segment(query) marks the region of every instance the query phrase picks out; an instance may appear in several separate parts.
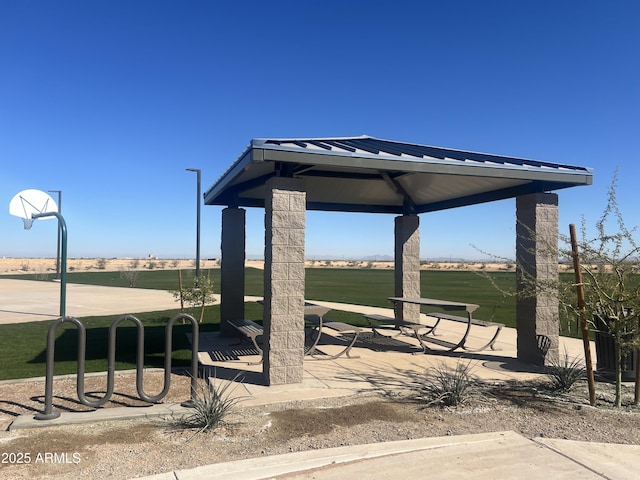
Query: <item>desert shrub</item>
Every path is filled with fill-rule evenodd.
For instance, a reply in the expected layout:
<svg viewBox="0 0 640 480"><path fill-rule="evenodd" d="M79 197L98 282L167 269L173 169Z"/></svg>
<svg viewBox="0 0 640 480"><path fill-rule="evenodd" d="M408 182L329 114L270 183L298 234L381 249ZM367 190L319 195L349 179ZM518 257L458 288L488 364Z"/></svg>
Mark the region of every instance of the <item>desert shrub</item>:
<svg viewBox="0 0 640 480"><path fill-rule="evenodd" d="M238 398L231 397L232 390L228 390L234 385L237 375L232 381L227 383L221 387L215 384L215 380L211 383L198 382L198 387L191 401L191 406L194 412L181 420L181 424L186 427L198 429L196 433L200 433L206 431L211 431L217 428L238 401Z"/></svg>
<svg viewBox="0 0 640 480"><path fill-rule="evenodd" d="M586 373L586 369L583 364L582 360L576 357L570 357L566 349L564 353L557 361L551 361L546 368L546 372L551 382L551 388L556 391L564 392L568 392L577 381L585 378Z"/></svg>
<svg viewBox="0 0 640 480"><path fill-rule="evenodd" d="M96 260L96 268L100 270L102 270L106 269L107 260L104 258L100 258Z"/></svg>
<svg viewBox="0 0 640 480"><path fill-rule="evenodd" d="M437 367L433 367L426 372L425 381L422 389L427 405L456 406L464 403L469 397L476 382L475 376L471 375L471 367L470 362L465 363L460 360L454 368L443 364Z"/></svg>

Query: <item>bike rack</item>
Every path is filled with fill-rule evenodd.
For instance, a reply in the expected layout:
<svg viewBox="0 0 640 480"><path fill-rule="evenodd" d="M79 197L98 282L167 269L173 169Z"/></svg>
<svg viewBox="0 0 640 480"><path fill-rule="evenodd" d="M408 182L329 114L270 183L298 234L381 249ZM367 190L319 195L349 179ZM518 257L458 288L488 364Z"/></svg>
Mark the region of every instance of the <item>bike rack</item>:
<svg viewBox="0 0 640 480"><path fill-rule="evenodd" d="M57 319L49 328L47 338L45 393L45 410L33 417L38 420L50 420L60 417L60 412L52 412L53 396L54 364L55 336L59 324L71 322L78 328L77 393L79 401L83 404L97 409L108 401L114 392L116 341L117 328L123 322L128 320L134 322L137 328L136 369L136 387L140 399L149 403L156 403L166 396L169 390L171 381L171 371L172 335L175 322L182 319L188 320L192 326L192 346L190 399L181 405L191 407L197 391L198 349L199 330L197 321L191 316L187 314L178 314L170 319L165 330L164 386L159 394L152 396L145 394L143 386L144 364L144 327L141 321L132 315L123 315L113 321L109 329L108 347L107 390L104 396L97 400L90 400L86 397L84 389L86 352L86 328L77 318L65 316Z"/></svg>

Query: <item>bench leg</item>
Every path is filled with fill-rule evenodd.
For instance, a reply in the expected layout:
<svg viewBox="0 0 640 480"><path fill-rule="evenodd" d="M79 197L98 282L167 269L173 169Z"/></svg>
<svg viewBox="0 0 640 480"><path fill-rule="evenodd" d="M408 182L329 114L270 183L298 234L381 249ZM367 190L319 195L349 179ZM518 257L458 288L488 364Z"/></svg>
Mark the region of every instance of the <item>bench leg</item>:
<svg viewBox="0 0 640 480"><path fill-rule="evenodd" d="M262 336L262 333L257 334L250 335L250 339L255 347L258 351L260 355L261 359L255 362L247 362L248 365L257 365L262 363L264 359L263 356L263 349L258 345L257 338L258 336Z"/></svg>
<svg viewBox="0 0 640 480"><path fill-rule="evenodd" d="M371 326L372 331L375 336L382 337L388 337L388 336L381 333L373 326ZM398 332L393 335L390 335L391 338L397 337L404 334L403 330L402 332L402 327L396 327L396 328Z"/></svg>
<svg viewBox="0 0 640 480"><path fill-rule="evenodd" d="M353 356L349 353L357 340L358 336L360 332L357 331L352 333L345 333L353 335L352 339L348 346L337 354L329 356L316 357L312 354L310 359L317 360L332 360L337 358L345 354L348 358L354 358L352 359L360 358L360 356Z"/></svg>
<svg viewBox="0 0 640 480"><path fill-rule="evenodd" d="M423 350L423 354L434 353L440 353L451 352L459 349L466 349L465 344L470 331L471 323L471 317L469 313L468 321L465 332L461 339L458 343L448 342L441 342L445 344L442 349L435 349L428 346L426 342L429 340L424 337L433 332L440 320L440 318L433 327L426 326L430 330L426 333L420 334L419 332L420 326L408 327L414 331L415 338L417 338ZM432 342L436 342L435 337Z"/></svg>
<svg viewBox="0 0 640 480"><path fill-rule="evenodd" d="M426 333L422 334L418 333L419 327L414 328L410 328L410 330L413 330L413 335L419 342L422 349L422 353L426 354L431 353L436 353L440 351L429 347L423 338L434 331L435 326L431 329ZM451 351L457 347L457 346L450 350L441 350L444 351ZM419 353L418 351L413 353Z"/></svg>
<svg viewBox="0 0 640 480"><path fill-rule="evenodd" d="M345 354L347 357L352 358L360 358L360 356L352 356L350 353L351 349L354 345L356 342L359 335L359 331L357 331L353 333L353 337L351 342L347 347L341 354Z"/></svg>
<svg viewBox="0 0 640 480"><path fill-rule="evenodd" d="M501 331L503 325L499 325L495 333L488 343L481 347L472 349L463 346L463 347L466 351L473 352L482 351L487 349L490 348L495 351L495 347L494 345Z"/></svg>
<svg viewBox="0 0 640 480"><path fill-rule="evenodd" d="M322 334L322 324L315 327L311 327L310 338L312 343L310 347L305 349L304 356L313 356ZM305 334L305 340L306 338L306 332ZM313 337L315 332L315 338Z"/></svg>
<svg viewBox="0 0 640 480"><path fill-rule="evenodd" d="M436 328L439 324L441 320L441 318L436 318L435 324L432 326L426 325L424 326L428 328L431 329L422 335L424 335L433 334L431 335L436 336Z"/></svg>

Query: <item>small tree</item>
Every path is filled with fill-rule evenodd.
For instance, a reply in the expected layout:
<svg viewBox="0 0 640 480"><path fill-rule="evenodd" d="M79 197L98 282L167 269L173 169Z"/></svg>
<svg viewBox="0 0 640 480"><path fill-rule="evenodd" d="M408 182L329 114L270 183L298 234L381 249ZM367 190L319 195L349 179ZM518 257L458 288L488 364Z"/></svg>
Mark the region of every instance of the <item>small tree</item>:
<svg viewBox="0 0 640 480"><path fill-rule="evenodd" d="M203 321L206 305L214 303L215 299L213 285L209 275L206 276L203 275L193 278L193 283L187 286L183 286L178 290L172 292L177 301L181 301L181 305L186 304L191 308L201 308L200 313L199 322Z"/></svg>
<svg viewBox="0 0 640 480"><path fill-rule="evenodd" d="M622 388L622 367L627 356L640 347L640 264L638 256L640 249L633 236L635 229L627 228L617 203L616 194L617 171L609 188L607 205L603 214L596 224L596 238L588 238L584 220L582 224L582 239L579 243L581 266L585 296L585 315L590 324L598 331L612 337L614 349L616 395L615 402L616 406L621 406ZM578 310L575 301L562 303L570 313L577 314ZM609 230L612 223L617 227L613 233ZM561 297L568 298L565 293Z"/></svg>
<svg viewBox="0 0 640 480"><path fill-rule="evenodd" d="M621 406L622 390L622 368L624 360L633 350L640 348L640 261L638 257L640 249L633 236L635 229L627 228L618 205L616 196L617 176L616 172L609 187L607 203L604 212L595 225L595 237L589 237L583 216L580 239L578 245L585 299L585 320L598 332L611 336L614 345L615 359L616 406ZM557 296L562 316L568 331L576 321L580 312L577 302L576 285L572 278L562 275L558 281L541 282L526 273L526 269L522 268L518 280L520 288L517 294L521 298L536 296L543 292L547 294ZM542 245L558 255L559 260L573 257L569 236L561 236L561 245ZM514 291L507 291L496 283L490 275L480 272L486 278L506 296L515 296ZM534 236L535 231L528 234Z"/></svg>
<svg viewBox="0 0 640 480"><path fill-rule="evenodd" d="M127 281L130 288L135 288L137 284L139 277L141 273L139 270L133 270L129 268L125 269L120 269L120 277Z"/></svg>

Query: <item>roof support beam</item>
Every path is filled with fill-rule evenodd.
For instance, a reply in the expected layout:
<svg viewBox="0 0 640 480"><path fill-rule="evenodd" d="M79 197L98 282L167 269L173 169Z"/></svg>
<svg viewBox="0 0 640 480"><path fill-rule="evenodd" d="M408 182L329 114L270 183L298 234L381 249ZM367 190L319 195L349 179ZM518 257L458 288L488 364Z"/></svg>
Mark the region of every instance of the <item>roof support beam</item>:
<svg viewBox="0 0 640 480"><path fill-rule="evenodd" d="M266 181L275 176L274 172L243 182L226 189L223 196L225 200L224 204L234 207L241 206L248 206L240 198L243 192L254 188L263 186L266 182Z"/></svg>
<svg viewBox="0 0 640 480"><path fill-rule="evenodd" d="M403 212L405 214L412 214L416 213L416 204L410 194L396 179L391 177L387 172L383 171L379 171L380 176L384 179L386 183L400 195L403 196L404 200L403 205L404 205Z"/></svg>

